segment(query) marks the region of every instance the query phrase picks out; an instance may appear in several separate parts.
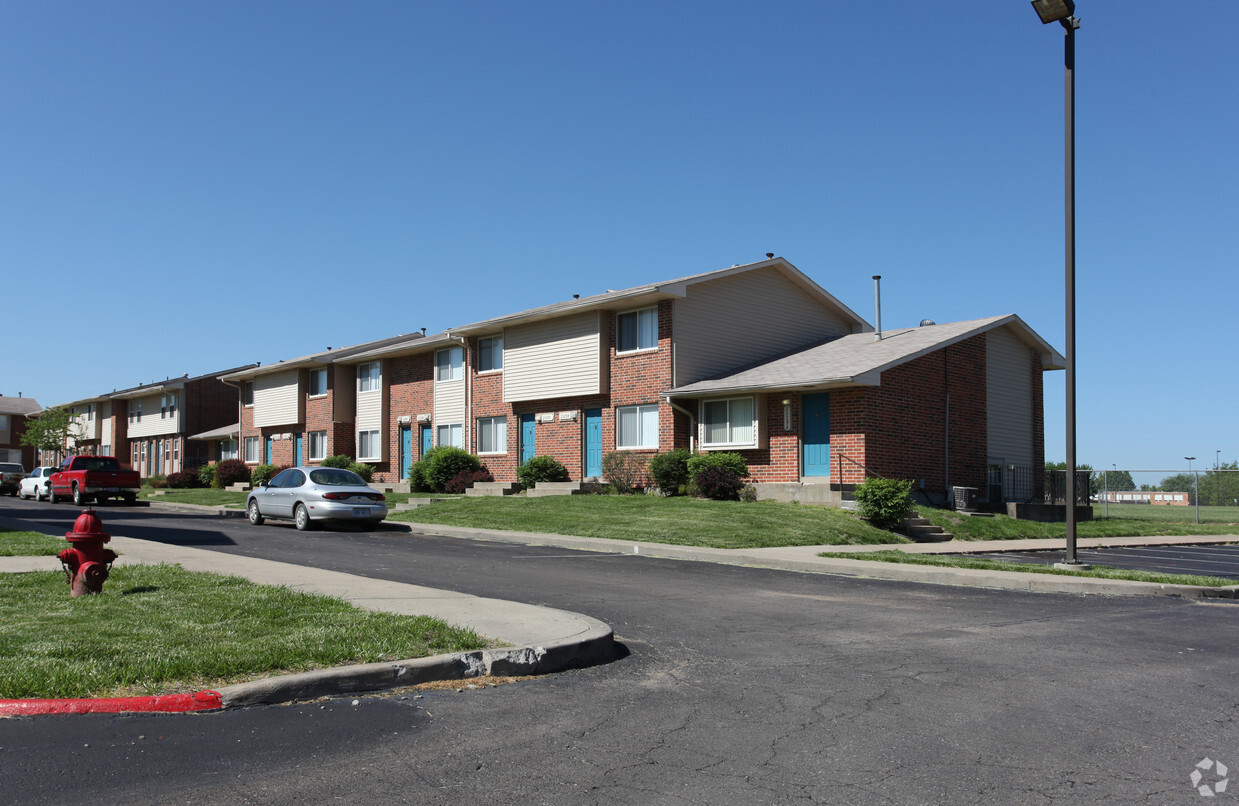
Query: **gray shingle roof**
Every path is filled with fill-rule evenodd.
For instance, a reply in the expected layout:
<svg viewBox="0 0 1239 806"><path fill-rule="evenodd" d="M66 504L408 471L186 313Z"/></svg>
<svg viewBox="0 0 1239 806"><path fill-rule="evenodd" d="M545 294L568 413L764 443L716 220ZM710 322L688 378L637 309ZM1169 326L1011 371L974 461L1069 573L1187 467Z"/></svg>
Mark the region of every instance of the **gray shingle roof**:
<svg viewBox="0 0 1239 806"><path fill-rule="evenodd" d="M0 396L0 413L4 414L23 415L29 415L41 410L41 407L36 400L32 398Z"/></svg>

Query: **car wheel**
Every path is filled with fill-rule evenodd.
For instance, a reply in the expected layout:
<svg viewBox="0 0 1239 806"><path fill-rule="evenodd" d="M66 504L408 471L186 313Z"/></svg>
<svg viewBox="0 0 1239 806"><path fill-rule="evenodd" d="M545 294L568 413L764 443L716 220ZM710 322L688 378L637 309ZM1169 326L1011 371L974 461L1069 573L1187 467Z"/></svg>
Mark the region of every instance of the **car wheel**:
<svg viewBox="0 0 1239 806"><path fill-rule="evenodd" d="M41 488L36 486L35 490L34 495L36 502L41 502L44 497L43 492Z"/></svg>
<svg viewBox="0 0 1239 806"><path fill-rule="evenodd" d="M86 498L82 493L79 487L75 485L72 490L72 499L75 506L82 506L86 504Z"/></svg>
<svg viewBox="0 0 1239 806"><path fill-rule="evenodd" d="M314 529L314 524L308 515L308 511L305 506L301 504L297 504L294 513L294 519L296 527L299 531L308 531Z"/></svg>
<svg viewBox="0 0 1239 806"><path fill-rule="evenodd" d="M247 516L249 521L252 525L259 526L263 524L265 520L260 511L257 501L251 499L247 507Z"/></svg>

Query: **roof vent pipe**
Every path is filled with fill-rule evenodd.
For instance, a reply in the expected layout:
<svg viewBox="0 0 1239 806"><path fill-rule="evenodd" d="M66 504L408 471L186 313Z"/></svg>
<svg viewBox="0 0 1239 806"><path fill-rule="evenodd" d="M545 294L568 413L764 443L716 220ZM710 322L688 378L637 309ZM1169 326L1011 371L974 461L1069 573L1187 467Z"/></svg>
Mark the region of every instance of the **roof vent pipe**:
<svg viewBox="0 0 1239 806"><path fill-rule="evenodd" d="M875 308L875 341L880 341L882 337L881 310L880 301L880 285L881 275L875 275L871 278L874 280Z"/></svg>

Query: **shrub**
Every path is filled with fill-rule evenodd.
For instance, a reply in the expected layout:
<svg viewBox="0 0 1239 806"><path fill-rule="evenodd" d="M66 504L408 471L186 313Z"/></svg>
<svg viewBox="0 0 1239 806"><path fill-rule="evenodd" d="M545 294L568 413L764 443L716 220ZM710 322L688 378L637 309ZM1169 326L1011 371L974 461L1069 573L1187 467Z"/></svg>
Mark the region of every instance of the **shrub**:
<svg viewBox="0 0 1239 806"><path fill-rule="evenodd" d="M168 481L166 476L162 474L153 474L145 480L153 489L163 489L168 487Z"/></svg>
<svg viewBox="0 0 1239 806"><path fill-rule="evenodd" d="M214 482L216 470L215 465L210 464L199 467L197 471L201 487L210 487L214 486Z"/></svg>
<svg viewBox="0 0 1239 806"><path fill-rule="evenodd" d="M610 485L603 482L593 481L582 481L580 487L581 494L598 495L609 495L614 493L613 489Z"/></svg>
<svg viewBox="0 0 1239 806"><path fill-rule="evenodd" d="M344 469L348 469L353 462L351 457L344 455L334 455L328 457L321 462L319 466Z"/></svg>
<svg viewBox="0 0 1239 806"><path fill-rule="evenodd" d="M892 530L899 525L913 505L911 496L912 482L909 480L870 478L856 487L853 495L858 504L859 515L878 529Z"/></svg>
<svg viewBox="0 0 1239 806"><path fill-rule="evenodd" d="M537 482L560 482L569 480L568 471L562 463L550 456L535 456L518 466L516 473L517 479L521 486L527 489L532 488Z"/></svg>
<svg viewBox="0 0 1239 806"><path fill-rule="evenodd" d="M623 450L604 454L602 462L603 477L618 494L630 494L641 479L644 463L640 458L629 452Z"/></svg>
<svg viewBox="0 0 1239 806"><path fill-rule="evenodd" d="M429 484L425 477L425 466L424 461L420 460L411 465L408 470L407 477L411 490L424 492L430 489Z"/></svg>
<svg viewBox="0 0 1239 806"><path fill-rule="evenodd" d="M221 489L237 483L248 483L250 479L250 470L243 461L236 459L230 459L216 464L213 486Z"/></svg>
<svg viewBox="0 0 1239 806"><path fill-rule="evenodd" d="M748 503L755 503L758 499L757 488L752 484L744 484L739 494L739 500Z"/></svg>
<svg viewBox="0 0 1239 806"><path fill-rule="evenodd" d="M462 494L476 482L486 482L493 481L493 475L487 470L484 468L476 470L463 470L445 485L445 492L456 494Z"/></svg>
<svg viewBox="0 0 1239 806"><path fill-rule="evenodd" d="M271 464L260 464L252 469L250 479L251 483L255 488L267 482L284 468Z"/></svg>
<svg viewBox="0 0 1239 806"><path fill-rule="evenodd" d="M374 469L373 465L357 462L350 462L346 468L360 476L368 485L371 481L373 476Z"/></svg>
<svg viewBox="0 0 1239 806"><path fill-rule="evenodd" d="M711 465L703 468L695 476L692 485L696 495L714 500L739 500L740 492L744 485L739 476L729 467L721 465Z"/></svg>
<svg viewBox="0 0 1239 806"><path fill-rule="evenodd" d="M427 451L419 461L411 469L411 481L416 483L418 489L439 492L444 492L448 483L463 471L475 471L481 469L481 462L479 458L459 448L452 446L438 446Z"/></svg>
<svg viewBox="0 0 1239 806"><path fill-rule="evenodd" d="M179 489L184 489L197 488L203 486L198 470L184 470L170 474L167 478L167 483L170 488Z"/></svg>
<svg viewBox="0 0 1239 806"><path fill-rule="evenodd" d="M658 454L650 459L648 467L649 474L663 495L671 496L686 494L689 477L688 468L688 461L693 455L692 451L686 448L678 448L667 452Z"/></svg>
<svg viewBox="0 0 1239 806"><path fill-rule="evenodd" d="M688 480L690 487L695 483L698 475L707 468L714 467L728 468L739 480L749 476L746 460L739 454L725 452L717 453L702 453L691 456L687 461Z"/></svg>

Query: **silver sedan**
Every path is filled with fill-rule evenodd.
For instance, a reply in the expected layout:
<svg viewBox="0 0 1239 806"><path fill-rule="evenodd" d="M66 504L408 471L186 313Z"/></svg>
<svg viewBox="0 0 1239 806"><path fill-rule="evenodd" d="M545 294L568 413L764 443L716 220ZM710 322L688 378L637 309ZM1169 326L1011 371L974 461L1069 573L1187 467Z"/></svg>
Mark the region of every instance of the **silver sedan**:
<svg viewBox="0 0 1239 806"><path fill-rule="evenodd" d="M336 521L374 525L384 520L388 512L384 495L370 487L359 475L345 469L326 467L292 467L284 470L250 493L247 499L247 515L251 524L261 525L266 518L291 519L299 531L311 530L319 521Z"/></svg>

